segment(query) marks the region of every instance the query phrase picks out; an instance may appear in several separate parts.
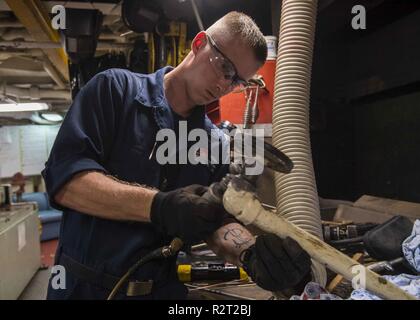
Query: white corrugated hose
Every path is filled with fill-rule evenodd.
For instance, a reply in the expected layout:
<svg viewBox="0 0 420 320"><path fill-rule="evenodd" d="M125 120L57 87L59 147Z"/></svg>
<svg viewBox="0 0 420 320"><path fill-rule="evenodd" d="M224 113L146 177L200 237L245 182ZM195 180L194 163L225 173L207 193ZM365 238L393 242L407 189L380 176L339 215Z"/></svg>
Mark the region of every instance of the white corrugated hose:
<svg viewBox="0 0 420 320"><path fill-rule="evenodd" d="M317 0L283 0L282 7L276 66L273 108L273 145L288 155L294 163L294 168L291 173L284 175L276 173L275 177L277 212L288 220L312 234L322 239L322 229L317 191L311 152L309 125L309 104L312 58L317 10ZM325 266L313 261L312 270L314 280L323 286L326 286L326 273Z"/></svg>

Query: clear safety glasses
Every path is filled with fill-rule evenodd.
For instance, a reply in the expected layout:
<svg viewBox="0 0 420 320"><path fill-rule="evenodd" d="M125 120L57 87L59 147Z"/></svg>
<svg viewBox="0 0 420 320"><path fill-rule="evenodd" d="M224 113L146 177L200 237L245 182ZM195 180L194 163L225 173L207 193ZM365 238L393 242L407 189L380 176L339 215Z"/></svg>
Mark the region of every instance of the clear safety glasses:
<svg viewBox="0 0 420 320"><path fill-rule="evenodd" d="M245 89L248 85L248 81L245 80L240 77L239 76L236 68L230 59L226 57L218 47L216 43L210 35L206 35L212 48L212 52L210 55L210 63L213 67L216 73L220 77L222 77L227 80L231 81L230 89L239 90Z"/></svg>

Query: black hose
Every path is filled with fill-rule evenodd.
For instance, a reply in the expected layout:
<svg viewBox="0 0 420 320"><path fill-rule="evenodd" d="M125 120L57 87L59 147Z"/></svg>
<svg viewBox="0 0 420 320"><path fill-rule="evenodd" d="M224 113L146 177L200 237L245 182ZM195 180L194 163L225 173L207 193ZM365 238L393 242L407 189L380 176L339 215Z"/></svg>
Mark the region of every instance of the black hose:
<svg viewBox="0 0 420 320"><path fill-rule="evenodd" d="M154 250L139 260L133 265L129 269L120 279L114 287L106 300L112 300L118 291L127 280L139 267L152 260L157 259L169 257L174 255L180 250L183 245L183 241L178 238L174 238L169 246L165 246Z"/></svg>

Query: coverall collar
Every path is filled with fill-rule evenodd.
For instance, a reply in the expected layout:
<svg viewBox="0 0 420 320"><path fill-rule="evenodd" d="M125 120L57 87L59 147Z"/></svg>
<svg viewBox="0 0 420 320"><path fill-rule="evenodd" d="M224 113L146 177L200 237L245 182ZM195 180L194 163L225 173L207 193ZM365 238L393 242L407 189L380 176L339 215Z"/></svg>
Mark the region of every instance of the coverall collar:
<svg viewBox="0 0 420 320"><path fill-rule="evenodd" d="M163 86L164 75L175 68L168 66L160 69L153 73L146 76L143 81L140 88L139 93L135 96L135 100L139 102L143 107L152 108L155 120L160 129L174 129L174 113L167 100L164 93L164 84ZM190 116L182 120L187 120L191 128L204 128L205 110L205 106L196 106ZM175 118L181 118L180 116ZM155 90L150 90L152 88Z"/></svg>

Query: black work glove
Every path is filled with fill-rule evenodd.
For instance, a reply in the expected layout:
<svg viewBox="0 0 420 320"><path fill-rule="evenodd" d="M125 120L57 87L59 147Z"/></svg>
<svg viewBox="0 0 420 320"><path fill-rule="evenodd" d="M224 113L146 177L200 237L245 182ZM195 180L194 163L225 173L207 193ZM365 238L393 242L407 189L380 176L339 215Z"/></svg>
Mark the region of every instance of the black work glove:
<svg viewBox="0 0 420 320"><path fill-rule="evenodd" d="M225 213L223 206L212 202L203 197L208 188L200 185L192 185L187 187L178 189L168 192L158 192L154 197L152 202L150 215L152 223L156 225L160 231L170 236L175 236L180 237L186 244L193 244L204 240L221 226Z"/></svg>
<svg viewBox="0 0 420 320"><path fill-rule="evenodd" d="M247 273L257 285L266 290L273 291L279 291L291 288L297 285L305 277L310 273L311 267L311 263L310 256L301 247L296 241L288 237L283 240L277 236L272 234L265 234L257 237L255 244L242 252L240 258L244 269Z"/></svg>

